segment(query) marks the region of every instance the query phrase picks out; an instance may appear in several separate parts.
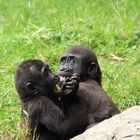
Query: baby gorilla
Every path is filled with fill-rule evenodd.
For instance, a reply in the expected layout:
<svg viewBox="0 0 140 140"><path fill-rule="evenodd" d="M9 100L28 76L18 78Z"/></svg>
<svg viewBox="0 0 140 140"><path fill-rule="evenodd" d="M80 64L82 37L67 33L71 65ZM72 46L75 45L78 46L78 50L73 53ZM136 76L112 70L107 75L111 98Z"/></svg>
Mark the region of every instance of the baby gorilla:
<svg viewBox="0 0 140 140"><path fill-rule="evenodd" d="M81 133L88 128L93 126L98 123L119 113L120 113L119 109L117 107L111 99L106 93L103 89L101 85L102 75L98 61L96 56L94 52L90 49L86 47L82 46L74 46L70 48L60 57L59 67L58 68L58 73L61 78L66 79L63 84L62 97L66 99L62 100L65 102L65 110L67 118L65 121L65 124L67 121L67 133L64 135L68 138L70 138ZM73 80L74 78L71 79L75 73L79 75L80 79L78 80ZM74 98L71 98L71 94L72 96Z"/></svg>
<svg viewBox="0 0 140 140"><path fill-rule="evenodd" d="M48 65L45 63L39 60L29 60L22 62L17 68L15 75L15 82L16 88L20 98L22 106L22 113L23 119L27 118L28 115L29 123L29 130L31 130L30 135L31 133L31 139L36 138L34 139L43 140L61 140L61 136L60 136L63 132L61 125L63 121L64 117L63 112L60 108L59 93L57 93L57 84L60 80L58 76L51 72Z"/></svg>

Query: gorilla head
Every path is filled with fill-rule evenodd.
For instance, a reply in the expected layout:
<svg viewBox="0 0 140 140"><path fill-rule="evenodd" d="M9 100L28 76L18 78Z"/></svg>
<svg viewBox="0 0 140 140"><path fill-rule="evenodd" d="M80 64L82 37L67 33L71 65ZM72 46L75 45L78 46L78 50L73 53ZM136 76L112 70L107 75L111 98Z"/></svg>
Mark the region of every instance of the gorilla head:
<svg viewBox="0 0 140 140"><path fill-rule="evenodd" d="M90 49L86 47L82 46L73 46L68 50L60 57L60 61L58 70L58 74L61 76L66 77L70 77L75 73L79 74L81 80L85 80L92 79L96 81L101 85L101 80L102 76L99 65L97 59L97 58L94 52Z"/></svg>
<svg viewBox="0 0 140 140"><path fill-rule="evenodd" d="M19 65L16 72L15 77L16 88L20 96L20 97L25 99L27 97L31 98L32 96L39 95L43 95L51 98L52 96L56 96L56 94L54 94L54 89L56 88L56 84L58 83L60 79L58 76L51 72L50 68L49 68L48 64L44 63L43 61L37 60L27 60L23 62Z"/></svg>

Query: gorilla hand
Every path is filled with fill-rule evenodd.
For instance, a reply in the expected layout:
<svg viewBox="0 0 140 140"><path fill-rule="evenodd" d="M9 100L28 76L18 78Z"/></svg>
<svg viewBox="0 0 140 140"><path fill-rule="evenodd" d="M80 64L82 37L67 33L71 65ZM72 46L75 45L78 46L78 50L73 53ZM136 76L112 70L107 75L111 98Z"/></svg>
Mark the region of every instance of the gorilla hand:
<svg viewBox="0 0 140 140"><path fill-rule="evenodd" d="M67 79L63 82L61 92L62 90L62 96L68 96L68 95L72 96L76 94L79 87L79 83L80 79L79 75L76 73L72 75L72 77L65 78Z"/></svg>
<svg viewBox="0 0 140 140"><path fill-rule="evenodd" d="M68 111L68 110L70 103L72 103L71 101L76 93L77 93L79 87L79 83L80 79L78 74L73 74L72 77L69 78L65 78L67 79L63 82L61 90L62 92L62 94L60 98L61 102L61 107L64 113L67 113Z"/></svg>

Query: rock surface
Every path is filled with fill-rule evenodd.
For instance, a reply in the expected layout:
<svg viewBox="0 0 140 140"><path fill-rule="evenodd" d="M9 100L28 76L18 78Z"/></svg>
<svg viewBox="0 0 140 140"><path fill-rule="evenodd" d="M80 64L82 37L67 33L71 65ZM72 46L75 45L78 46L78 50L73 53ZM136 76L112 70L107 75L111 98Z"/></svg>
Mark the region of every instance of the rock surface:
<svg viewBox="0 0 140 140"><path fill-rule="evenodd" d="M133 107L128 109L120 114L116 115L111 118L106 120L95 126L85 131L84 133L73 138L70 140L140 140L140 106L135 106Z"/></svg>

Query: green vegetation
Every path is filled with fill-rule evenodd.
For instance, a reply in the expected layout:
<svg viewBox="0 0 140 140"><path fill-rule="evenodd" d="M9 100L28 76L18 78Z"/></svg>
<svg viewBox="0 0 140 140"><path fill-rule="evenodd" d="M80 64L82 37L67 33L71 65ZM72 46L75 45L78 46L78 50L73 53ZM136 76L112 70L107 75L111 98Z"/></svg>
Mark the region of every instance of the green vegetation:
<svg viewBox="0 0 140 140"><path fill-rule="evenodd" d="M72 45L83 44L92 48L97 54L103 74L103 87L118 106L119 108L123 110L131 106L140 104L140 0L93 0L38 0L0 0L0 140L9 140L14 139L18 133L20 116L20 103L17 94L15 90L13 77L16 66L24 59L35 58L41 59L48 62L53 70L56 71L60 54L62 54L67 47Z"/></svg>

